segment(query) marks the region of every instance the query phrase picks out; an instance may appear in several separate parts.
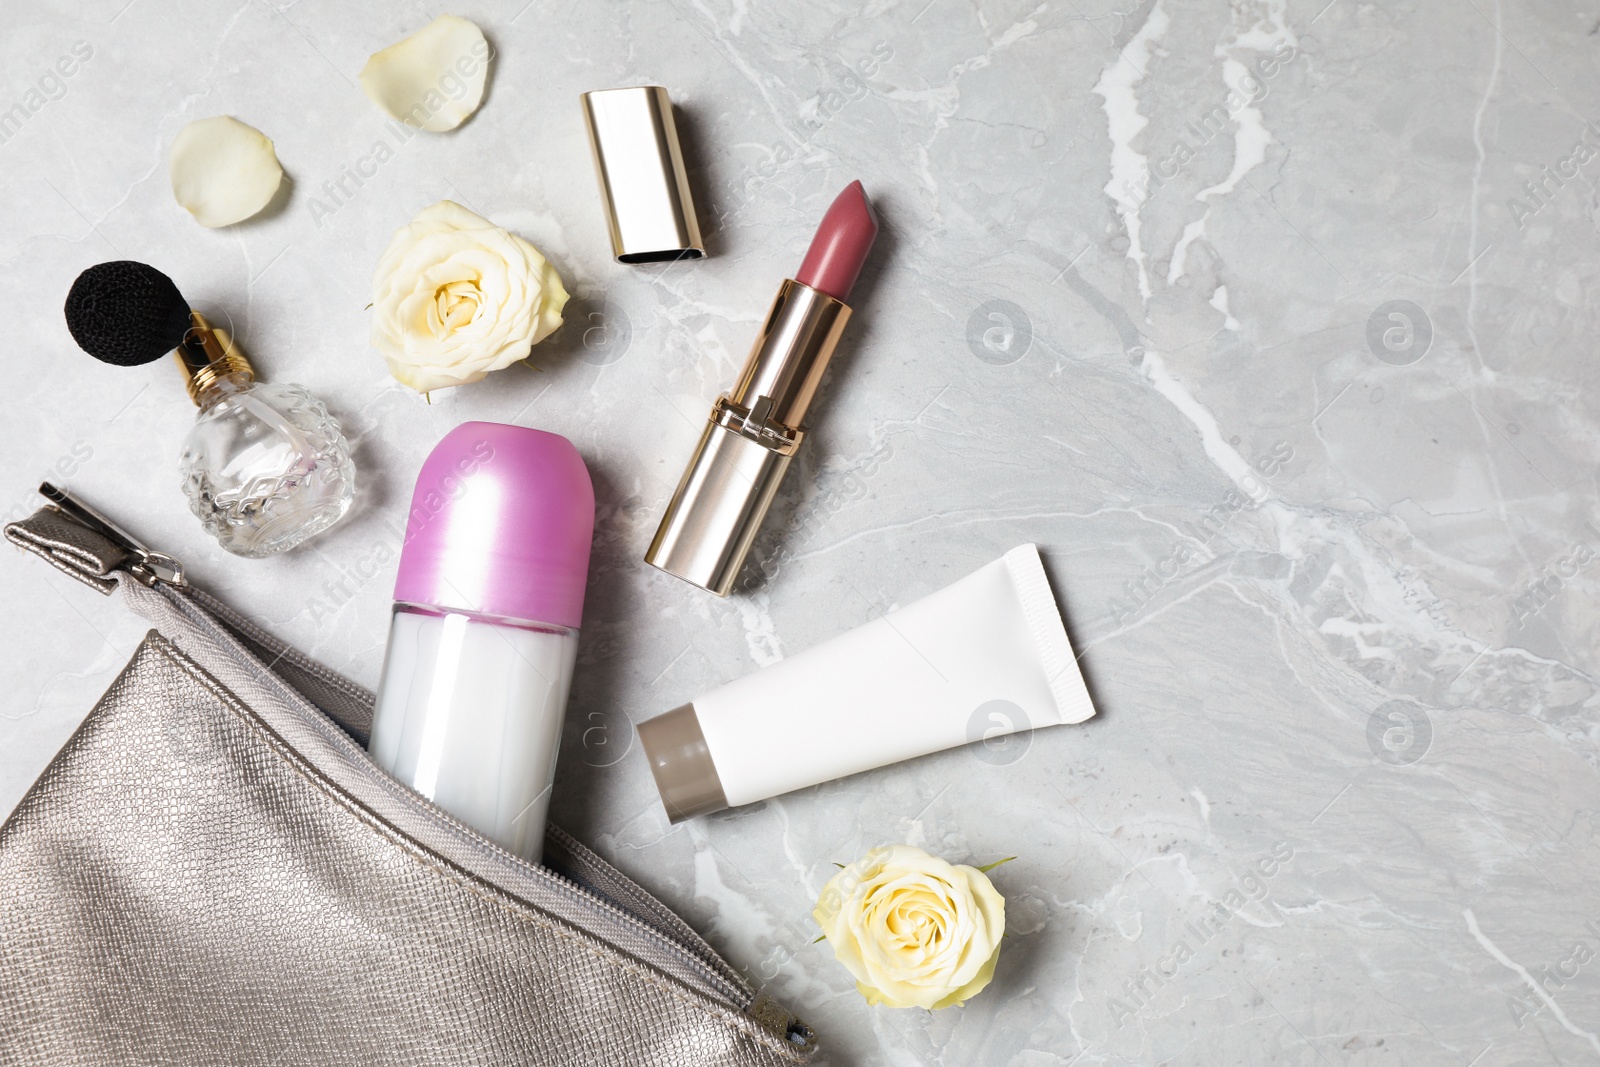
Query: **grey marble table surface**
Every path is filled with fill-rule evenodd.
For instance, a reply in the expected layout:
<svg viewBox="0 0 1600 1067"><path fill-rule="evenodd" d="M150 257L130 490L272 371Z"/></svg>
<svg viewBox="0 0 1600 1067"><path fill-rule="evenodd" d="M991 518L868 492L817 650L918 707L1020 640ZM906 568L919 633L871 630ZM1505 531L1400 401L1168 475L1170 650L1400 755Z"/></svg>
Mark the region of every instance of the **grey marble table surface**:
<svg viewBox="0 0 1600 1067"><path fill-rule="evenodd" d="M498 52L484 109L455 133L399 138L354 82L367 56L440 13L419 4L47 2L6 9L0 56L0 286L9 307L0 502L9 520L34 509L41 476L67 485L188 567L196 582L326 662L374 685L386 635L396 535L421 458L450 427L473 418L531 425L571 437L595 476L598 520L580 656L551 815L683 913L725 955L816 1027L827 1064L1571 1064L1600 1062L1600 434L1592 299L1600 283L1600 8L1591 3L1091 0L875 0L863 5L670 0L625 5L551 0L467 6ZM947 752L676 827L667 824L631 725L935 589L1030 540L1040 545L1099 713L1086 723ZM150 261L229 324L267 378L303 383L327 401L353 440L362 482L351 517L301 550L263 562L231 558L203 534L178 491L174 455L193 413L172 367L106 368L73 346L59 308L78 271L115 257ZM756 550L757 588L723 602L643 566L641 557L703 421L834 193L859 177L886 221L806 446ZM544 249L575 293L564 327L521 365L425 402L392 380L368 339L373 264L395 228L439 198L455 199ZM866 1007L808 914L835 864L891 841L998 868L1010 929L993 986L964 1007L934 1012ZM0 810L10 810L129 657L145 628L118 605L11 550L0 554ZM622 266L611 261L577 98L588 90L652 82L672 90L711 254L695 264ZM184 123L232 114L272 137L293 187L262 219L205 231L173 202L166 150Z"/></svg>

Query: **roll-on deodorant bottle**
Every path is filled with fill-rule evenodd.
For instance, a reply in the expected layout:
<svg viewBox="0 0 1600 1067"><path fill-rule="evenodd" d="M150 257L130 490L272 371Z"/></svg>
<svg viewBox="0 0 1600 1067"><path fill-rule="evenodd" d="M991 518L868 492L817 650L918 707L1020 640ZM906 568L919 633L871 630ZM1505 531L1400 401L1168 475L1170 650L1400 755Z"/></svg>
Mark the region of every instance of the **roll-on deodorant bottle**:
<svg viewBox="0 0 1600 1067"><path fill-rule="evenodd" d="M594 488L574 445L561 436L522 427L474 421L455 428L432 451L418 476L401 552L391 629L369 745L370 754L383 768L505 848L536 863L541 857L547 809L576 652L594 521Z"/></svg>

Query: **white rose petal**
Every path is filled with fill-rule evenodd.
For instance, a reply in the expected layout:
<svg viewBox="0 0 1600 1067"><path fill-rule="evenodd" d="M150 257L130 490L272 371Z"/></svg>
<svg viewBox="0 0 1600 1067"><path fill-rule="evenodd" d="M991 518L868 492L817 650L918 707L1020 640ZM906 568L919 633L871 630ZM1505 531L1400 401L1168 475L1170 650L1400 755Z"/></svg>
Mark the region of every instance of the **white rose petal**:
<svg viewBox="0 0 1600 1067"><path fill-rule="evenodd" d="M275 154L273 142L257 130L229 116L218 116L187 123L174 139L168 161L174 198L202 225L211 228L226 226L249 218L267 206L279 188L283 172Z"/></svg>
<svg viewBox="0 0 1600 1067"><path fill-rule="evenodd" d="M477 381L529 354L531 347L559 327L568 295L557 272L533 245L448 199L428 207L396 232L374 273L372 343L383 355L394 378L421 393Z"/></svg>
<svg viewBox="0 0 1600 1067"><path fill-rule="evenodd" d="M456 128L478 109L482 99L490 54L486 39L477 24L458 16L442 15L414 34L370 56L358 78L366 95L393 117L430 132L445 132Z"/></svg>

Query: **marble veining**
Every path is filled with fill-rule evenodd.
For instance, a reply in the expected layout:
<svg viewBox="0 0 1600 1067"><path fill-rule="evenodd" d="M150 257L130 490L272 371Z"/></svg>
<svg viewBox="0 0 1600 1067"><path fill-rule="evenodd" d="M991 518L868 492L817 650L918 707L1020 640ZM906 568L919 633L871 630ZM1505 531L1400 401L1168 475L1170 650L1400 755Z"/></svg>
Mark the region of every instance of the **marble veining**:
<svg viewBox="0 0 1600 1067"><path fill-rule="evenodd" d="M67 485L188 566L198 583L330 664L375 683L409 484L432 443L468 418L516 422L568 435L592 468L598 505L594 563L552 815L678 909L731 960L817 1027L826 1064L1450 1064L1479 1067L1600 1062L1600 529L1595 358L1600 270L1600 11L1580 3L1104 0L871 0L866 5L518 0L467 9L497 51L482 111L451 135L397 129L354 85L365 58L441 12L412 4L87 2L13 10L0 49L0 278L12 297L0 501L8 519L32 510L41 476ZM657 803L632 724L950 582L1026 540L1040 545L1100 714L1088 722L952 751L672 828ZM229 558L193 522L176 483L175 452L193 412L171 367L104 368L74 348L58 309L78 271L112 257L151 261L242 342L265 378L306 384L346 426L362 480L350 519L298 552L261 562ZM643 566L641 556L703 421L833 194L860 177L886 221L811 430L735 598L721 602ZM371 270L394 228L446 196L529 238L553 260L574 295L565 324L528 362L426 403L390 379L367 341ZM962 1010L870 1010L816 936L809 909L835 866L890 841L997 868L1010 930L993 986ZM118 607L22 555L6 554L0 632L0 810L9 810L126 661L144 630ZM610 260L577 100L581 91L646 82L672 90L710 254L702 263L622 267ZM183 123L229 113L272 137L292 185L261 219L203 231L171 200L165 152Z"/></svg>

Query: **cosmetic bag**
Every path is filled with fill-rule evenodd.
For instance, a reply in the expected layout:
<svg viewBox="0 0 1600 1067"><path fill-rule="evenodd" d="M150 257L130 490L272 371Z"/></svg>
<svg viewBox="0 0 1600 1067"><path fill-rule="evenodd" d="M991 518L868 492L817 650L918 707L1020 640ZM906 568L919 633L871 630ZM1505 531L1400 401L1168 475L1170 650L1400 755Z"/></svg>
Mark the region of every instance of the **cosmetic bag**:
<svg viewBox="0 0 1600 1067"><path fill-rule="evenodd" d="M515 857L382 772L364 752L374 694L294 651L186 581L176 560L147 549L80 501L45 485L53 504L6 528L6 537L106 595L114 592L154 625L126 667L0 829L0 1064L387 1064L780 1065L804 1063L816 1048L813 1032L741 976L671 910L560 829L549 829L541 867Z"/></svg>

